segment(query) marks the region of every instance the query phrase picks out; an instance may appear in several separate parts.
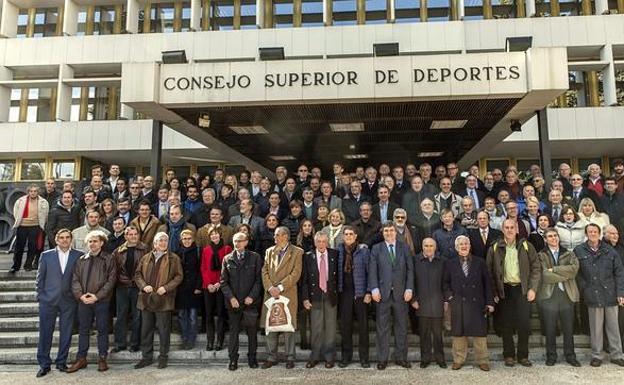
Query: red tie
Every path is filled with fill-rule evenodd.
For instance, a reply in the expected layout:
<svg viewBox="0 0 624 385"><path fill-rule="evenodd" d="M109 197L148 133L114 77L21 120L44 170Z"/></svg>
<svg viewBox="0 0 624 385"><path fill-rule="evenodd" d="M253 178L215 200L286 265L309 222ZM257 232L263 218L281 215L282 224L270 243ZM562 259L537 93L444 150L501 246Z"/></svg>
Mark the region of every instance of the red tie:
<svg viewBox="0 0 624 385"><path fill-rule="evenodd" d="M319 287L325 294L327 291L327 269L325 261L325 253L322 253L320 257L319 279Z"/></svg>

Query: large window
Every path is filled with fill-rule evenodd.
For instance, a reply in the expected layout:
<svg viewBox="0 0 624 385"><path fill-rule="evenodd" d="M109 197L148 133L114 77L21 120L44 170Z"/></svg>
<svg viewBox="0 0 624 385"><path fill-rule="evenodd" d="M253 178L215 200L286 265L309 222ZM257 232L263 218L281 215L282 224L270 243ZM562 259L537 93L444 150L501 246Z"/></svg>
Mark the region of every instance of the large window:
<svg viewBox="0 0 624 385"><path fill-rule="evenodd" d="M422 21L420 19L420 0L395 0L395 21L398 23L409 23Z"/></svg>
<svg viewBox="0 0 624 385"><path fill-rule="evenodd" d="M24 181L35 180L44 180L46 175L46 164L45 159L30 159L22 161L22 166L21 170L20 179Z"/></svg>
<svg viewBox="0 0 624 385"><path fill-rule="evenodd" d="M333 25L353 25L357 23L356 8L356 0L333 0Z"/></svg>
<svg viewBox="0 0 624 385"><path fill-rule="evenodd" d="M115 106L112 106L109 99L111 96L111 87L99 87L92 86L88 87L72 87L72 102L70 114L70 121L97 120L115 120L119 118L120 106L119 98L115 98L114 102ZM111 108L114 108L115 114L109 112ZM118 88L116 94L119 95Z"/></svg>
<svg viewBox="0 0 624 385"><path fill-rule="evenodd" d="M51 110L52 106L51 100L52 96L52 88L32 88L30 89L13 89L11 92L11 98L9 114L9 122L20 122L18 121L31 122L52 121L54 116L54 111ZM26 95L25 104L22 104L22 96Z"/></svg>
<svg viewBox="0 0 624 385"><path fill-rule="evenodd" d="M52 177L55 179L75 179L75 160L54 160L52 167Z"/></svg>
<svg viewBox="0 0 624 385"><path fill-rule="evenodd" d="M0 182L9 182L14 180L15 178L16 162L13 160L4 160L0 161Z"/></svg>

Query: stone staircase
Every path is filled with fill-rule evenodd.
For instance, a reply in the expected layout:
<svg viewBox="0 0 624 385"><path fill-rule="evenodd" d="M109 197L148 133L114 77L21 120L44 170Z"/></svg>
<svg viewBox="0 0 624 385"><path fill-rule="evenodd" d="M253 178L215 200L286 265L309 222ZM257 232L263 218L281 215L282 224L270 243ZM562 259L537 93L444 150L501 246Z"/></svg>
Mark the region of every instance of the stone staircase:
<svg viewBox="0 0 624 385"><path fill-rule="evenodd" d="M13 276L0 271L0 364L36 364L36 357L39 321L38 316L38 305L35 299L35 272L19 272ZM195 349L187 351L181 350L181 336L175 332L171 335L171 347L169 357L171 363L213 365L223 366L228 361L227 348L217 352L204 350L206 342L206 334L199 334ZM544 360L544 339L537 330L530 336L530 359L540 362ZM586 362L590 359L589 337L579 334L575 339L578 359ZM491 359L502 360L502 340L495 335L488 335L488 343ZM132 353L126 351L115 354L109 356L110 363L134 363L140 359L140 353ZM420 361L419 337L410 333L408 337L409 349L409 360ZM370 322L370 360L376 361L374 322ZM244 362L247 348L247 337L243 332L240 336L240 361ZM258 359L263 360L265 349L264 336L261 332L259 336ZM96 339L94 332L91 337L90 360L97 359ZM297 344L297 359L304 363L307 359L310 352L299 349ZM445 350L448 360L451 361L451 338L447 336L445 340ZM76 355L78 338L75 334L70 352L70 361ZM58 332L56 332L53 340L52 359L54 359L58 342ZM539 320L533 317L532 325L535 329L539 324ZM155 340L155 351L158 351L158 337L156 333ZM354 348L354 360L357 361L357 348ZM173 324L176 331L177 327L174 316ZM558 337L558 347L563 345ZM354 335L354 343L357 343L357 335ZM111 333L110 338L112 348L113 337ZM341 336L337 336L338 344Z"/></svg>

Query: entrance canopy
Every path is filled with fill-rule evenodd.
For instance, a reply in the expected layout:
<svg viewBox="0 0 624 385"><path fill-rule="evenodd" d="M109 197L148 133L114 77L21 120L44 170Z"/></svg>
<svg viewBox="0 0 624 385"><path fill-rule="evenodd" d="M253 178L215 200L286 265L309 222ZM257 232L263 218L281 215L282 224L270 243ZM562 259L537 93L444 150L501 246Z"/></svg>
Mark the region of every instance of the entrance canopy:
<svg viewBox="0 0 624 385"><path fill-rule="evenodd" d="M387 162L391 163L457 161L468 164L479 158L479 152L502 141L510 132L511 120L525 121L568 88L567 56L565 48L532 48L525 52L418 55L383 57L175 64L137 63L124 64L122 71L122 102L203 144L224 158L254 169L267 170L281 164L293 169L301 162L326 166L338 160L348 165Z"/></svg>

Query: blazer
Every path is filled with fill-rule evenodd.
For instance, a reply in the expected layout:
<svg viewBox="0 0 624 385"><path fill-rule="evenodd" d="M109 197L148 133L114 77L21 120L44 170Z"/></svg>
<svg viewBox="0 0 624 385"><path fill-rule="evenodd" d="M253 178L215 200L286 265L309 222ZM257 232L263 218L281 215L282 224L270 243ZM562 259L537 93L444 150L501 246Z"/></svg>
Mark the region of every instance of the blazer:
<svg viewBox="0 0 624 385"><path fill-rule="evenodd" d="M481 229L477 228L468 230L468 235L470 240L471 250L471 254L478 257L485 259L487 255L487 252L491 245L503 236L502 232L491 227L488 227L488 233L487 238L485 244L481 237Z"/></svg>
<svg viewBox="0 0 624 385"><path fill-rule="evenodd" d="M382 302L389 301L391 292L393 293L394 300L398 302L402 302L405 290L413 290L414 286L414 282L413 261L414 257L410 252L406 244L397 240L395 244L395 255L396 259L393 265L390 260L390 255L387 247L385 241L380 242L372 247L369 264L369 280L368 285L370 293L376 289L380 292Z"/></svg>
<svg viewBox="0 0 624 385"><path fill-rule="evenodd" d="M371 199L371 203L377 203L378 199L377 194L377 190L379 185L377 181L376 180L371 187L366 179L365 181L361 183L362 189L361 193L370 197Z"/></svg>
<svg viewBox="0 0 624 385"><path fill-rule="evenodd" d="M264 227L264 220L256 215L252 215L249 220L249 224L251 228L252 232L251 237L253 239L258 239L262 230ZM234 229L238 225L242 223L242 214L232 216L228 222L228 226Z"/></svg>
<svg viewBox="0 0 624 385"><path fill-rule="evenodd" d="M224 257L220 281L220 288L226 300L225 303L228 310L233 310L230 301L233 297L238 300L241 307L245 306L243 302L246 297L252 298L254 302L252 306L258 305L262 292L262 282L261 277L263 261L260 255L252 251L245 250L243 254L243 259L241 262L236 255L236 251L233 251Z"/></svg>
<svg viewBox="0 0 624 385"><path fill-rule="evenodd" d="M302 301L308 300L312 302L320 301L323 294L319 285L320 280L316 251L316 247L303 255L303 279L301 285ZM338 250L327 248L328 269L327 280L327 295L332 306L337 306L338 276L337 278L338 263Z"/></svg>
<svg viewBox="0 0 624 385"><path fill-rule="evenodd" d="M62 272L58 257L58 250L56 248L45 251L41 255L36 277L37 302L55 306L59 304L62 300L74 303L75 300L71 291L72 276L75 264L78 259L83 253L77 250L70 248L67 264L64 273Z"/></svg>
<svg viewBox="0 0 624 385"><path fill-rule="evenodd" d="M393 214L396 209L400 206L394 202L390 201L388 202L387 215L387 221L392 221L393 219ZM376 219L377 221L381 222L381 208L380 203L377 203L373 205L372 210L372 218Z"/></svg>
<svg viewBox="0 0 624 385"><path fill-rule="evenodd" d="M485 193L484 193L477 188L475 190L478 202L478 209L476 206L474 207L475 211L479 209L482 209L484 206ZM459 195L462 197L470 196L469 197L473 198L473 197L469 195L468 188L466 188L461 190Z"/></svg>
<svg viewBox="0 0 624 385"><path fill-rule="evenodd" d="M330 211L334 209L342 209L342 199L335 195L331 195L329 200L328 205ZM318 206L322 201L323 203L323 198L324 197L321 196L314 198L314 203Z"/></svg>
<svg viewBox="0 0 624 385"><path fill-rule="evenodd" d="M542 301L551 298L554 289L558 290L558 283L563 283L565 291L571 302L579 302L579 292L575 278L579 269L579 262L574 252L561 248L559 250L559 254L558 263L555 263L552 253L547 246L538 254L539 261L541 265L542 273L541 285L537 293L537 300ZM548 269L554 269L549 272Z"/></svg>

